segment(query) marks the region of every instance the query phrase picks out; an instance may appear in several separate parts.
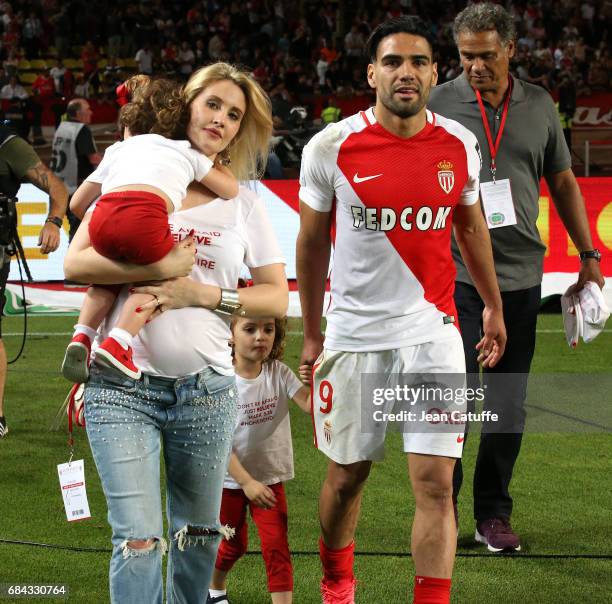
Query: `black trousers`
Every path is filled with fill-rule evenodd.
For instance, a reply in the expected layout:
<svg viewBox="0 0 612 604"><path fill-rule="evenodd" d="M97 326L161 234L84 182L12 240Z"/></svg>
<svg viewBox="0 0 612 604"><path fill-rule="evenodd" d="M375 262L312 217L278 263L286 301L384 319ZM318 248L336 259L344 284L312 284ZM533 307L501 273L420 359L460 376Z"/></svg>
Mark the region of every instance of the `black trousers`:
<svg viewBox="0 0 612 604"><path fill-rule="evenodd" d="M527 380L535 347L537 317L541 296L541 286L527 289L502 293L504 319L508 338L504 356L495 368L483 370L482 382L486 387L484 409L498 414L502 420L500 425L491 430L482 429L475 470L473 490L475 520L480 521L493 517L510 518L512 511L512 500L509 489L515 463L520 450L525 419L524 403L527 389ZM480 385L481 380L475 347L482 336L482 313L484 304L474 287L464 283L456 282L455 298L465 352L468 387L475 388ZM457 461L453 478L453 499L457 498L463 479L461 460ZM502 374L513 374L510 378Z"/></svg>

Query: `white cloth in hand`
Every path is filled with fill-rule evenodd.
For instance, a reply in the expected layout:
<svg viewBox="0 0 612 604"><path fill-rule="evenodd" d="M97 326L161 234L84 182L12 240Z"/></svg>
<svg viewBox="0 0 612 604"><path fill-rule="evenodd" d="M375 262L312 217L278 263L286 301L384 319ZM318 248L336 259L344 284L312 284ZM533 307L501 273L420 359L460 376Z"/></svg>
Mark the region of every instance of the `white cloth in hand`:
<svg viewBox="0 0 612 604"><path fill-rule="evenodd" d="M610 315L610 310L607 306L602 292L598 285L591 281L587 281L583 289L578 292L579 301L579 305L582 312L582 336L585 343L592 341L604 328L607 320Z"/></svg>

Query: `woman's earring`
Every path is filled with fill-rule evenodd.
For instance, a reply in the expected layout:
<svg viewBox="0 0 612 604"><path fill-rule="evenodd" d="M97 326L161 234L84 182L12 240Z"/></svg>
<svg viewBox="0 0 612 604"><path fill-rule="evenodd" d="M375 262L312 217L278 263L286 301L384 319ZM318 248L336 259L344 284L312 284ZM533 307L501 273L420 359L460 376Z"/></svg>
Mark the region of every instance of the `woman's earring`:
<svg viewBox="0 0 612 604"><path fill-rule="evenodd" d="M225 149L218 154L220 164L227 167L231 165L231 160L229 147L226 147Z"/></svg>

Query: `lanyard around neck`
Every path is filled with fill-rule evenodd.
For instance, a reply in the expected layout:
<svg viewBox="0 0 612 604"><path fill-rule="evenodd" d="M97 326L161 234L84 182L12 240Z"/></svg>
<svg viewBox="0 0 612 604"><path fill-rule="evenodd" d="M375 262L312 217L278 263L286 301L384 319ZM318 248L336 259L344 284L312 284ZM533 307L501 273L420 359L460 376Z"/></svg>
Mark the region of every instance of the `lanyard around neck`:
<svg viewBox="0 0 612 604"><path fill-rule="evenodd" d="M508 88L504 101L500 126L494 143L492 135L483 101L479 90L475 90L475 94L478 102L482 118L483 124L489 147L491 160L490 169L494 183L495 182L496 168L496 159L507 117L513 84L512 78L508 75Z"/></svg>

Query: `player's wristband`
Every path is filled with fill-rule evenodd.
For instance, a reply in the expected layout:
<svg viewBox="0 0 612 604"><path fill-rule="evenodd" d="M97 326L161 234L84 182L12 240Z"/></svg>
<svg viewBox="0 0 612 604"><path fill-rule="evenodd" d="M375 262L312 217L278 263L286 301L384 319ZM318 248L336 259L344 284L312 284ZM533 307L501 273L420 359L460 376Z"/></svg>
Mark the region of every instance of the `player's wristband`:
<svg viewBox="0 0 612 604"><path fill-rule="evenodd" d="M231 315L235 314L242 306L239 300L238 290L234 289L227 289L221 288L221 298L215 309L217 311L224 314Z"/></svg>
<svg viewBox="0 0 612 604"><path fill-rule="evenodd" d="M45 221L45 223L51 223L55 224L58 228L61 228L63 223L62 219L58 217L54 216L48 216Z"/></svg>

